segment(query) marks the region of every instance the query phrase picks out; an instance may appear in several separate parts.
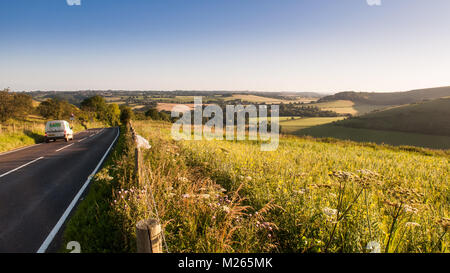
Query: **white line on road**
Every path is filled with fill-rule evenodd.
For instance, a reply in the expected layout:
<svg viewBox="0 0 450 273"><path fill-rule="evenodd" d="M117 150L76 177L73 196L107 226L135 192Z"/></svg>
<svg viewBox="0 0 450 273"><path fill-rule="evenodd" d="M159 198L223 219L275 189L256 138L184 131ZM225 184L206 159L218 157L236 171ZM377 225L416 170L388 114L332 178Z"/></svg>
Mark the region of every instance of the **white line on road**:
<svg viewBox="0 0 450 273"><path fill-rule="evenodd" d="M89 176L84 184L72 201L56 224L38 250L37 253L45 253L45 252L64 223L72 210L75 206L81 196L89 184L92 178L96 173L100 167L119 136L120 132L118 128L117 133L115 138L105 153L93 172Z"/></svg>
<svg viewBox="0 0 450 273"><path fill-rule="evenodd" d="M80 142L84 141L87 137L84 138L78 141L79 142Z"/></svg>
<svg viewBox="0 0 450 273"><path fill-rule="evenodd" d="M68 145L67 145L55 151L58 152L71 146L75 144L73 143Z"/></svg>
<svg viewBox="0 0 450 273"><path fill-rule="evenodd" d="M37 161L44 158L45 157L40 157L27 163L16 168L5 173L1 175L0 174L0 178L5 176L24 167Z"/></svg>

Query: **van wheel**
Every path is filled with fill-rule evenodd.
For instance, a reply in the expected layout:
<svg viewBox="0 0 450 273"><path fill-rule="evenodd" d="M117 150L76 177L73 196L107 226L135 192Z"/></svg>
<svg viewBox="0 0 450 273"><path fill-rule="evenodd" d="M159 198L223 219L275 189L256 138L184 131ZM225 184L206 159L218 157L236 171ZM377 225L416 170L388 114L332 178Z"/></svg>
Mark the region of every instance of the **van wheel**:
<svg viewBox="0 0 450 273"><path fill-rule="evenodd" d="M50 142L49 139L45 139L45 142L48 143Z"/></svg>
<svg viewBox="0 0 450 273"><path fill-rule="evenodd" d="M65 142L68 142L68 138L65 138Z"/></svg>

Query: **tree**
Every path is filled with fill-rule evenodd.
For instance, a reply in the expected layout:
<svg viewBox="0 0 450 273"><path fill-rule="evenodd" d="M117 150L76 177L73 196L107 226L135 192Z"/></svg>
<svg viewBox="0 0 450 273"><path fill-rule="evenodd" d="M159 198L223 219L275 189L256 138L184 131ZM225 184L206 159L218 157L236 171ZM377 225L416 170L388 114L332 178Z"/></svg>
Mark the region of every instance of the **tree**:
<svg viewBox="0 0 450 273"><path fill-rule="evenodd" d="M107 107L107 117L108 121L107 121L111 126L115 126L119 125L120 119L121 110L117 104L108 104Z"/></svg>
<svg viewBox="0 0 450 273"><path fill-rule="evenodd" d="M91 116L95 116L96 119L106 123L112 126L118 125L120 117L120 110L118 104L107 104L104 98L97 95L86 99L81 102L81 109L91 114Z"/></svg>
<svg viewBox="0 0 450 273"><path fill-rule="evenodd" d="M122 124L126 124L130 122L134 115L134 114L131 108L127 106L121 106L120 111L121 111L120 116L120 120Z"/></svg>
<svg viewBox="0 0 450 273"><path fill-rule="evenodd" d="M40 104L37 109L40 115L47 119L55 119L59 120L68 118L70 117L72 113L77 112L77 110L75 106L70 104L66 101L55 98L56 99L48 99Z"/></svg>
<svg viewBox="0 0 450 273"><path fill-rule="evenodd" d="M159 113L156 108L153 108L149 109L149 110L145 112L145 116L149 117L154 120L158 120L159 118Z"/></svg>
<svg viewBox="0 0 450 273"><path fill-rule="evenodd" d="M12 118L24 118L33 109L32 100L31 96L25 94L17 93L11 93L9 89L5 89L0 92L0 122L4 122Z"/></svg>

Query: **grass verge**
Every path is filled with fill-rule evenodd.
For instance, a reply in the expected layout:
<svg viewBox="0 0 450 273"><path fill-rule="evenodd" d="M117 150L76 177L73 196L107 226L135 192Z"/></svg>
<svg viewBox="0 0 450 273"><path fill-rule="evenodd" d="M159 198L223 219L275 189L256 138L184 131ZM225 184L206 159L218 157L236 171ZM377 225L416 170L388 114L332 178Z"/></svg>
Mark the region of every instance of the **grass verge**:
<svg viewBox="0 0 450 273"><path fill-rule="evenodd" d="M87 194L84 199L78 206L74 214L67 223L63 236L63 247L70 241L76 241L80 243L82 252L95 253L132 251L135 244L133 240L123 234L123 223L124 221L111 205L113 201L113 193L116 189L121 187L124 182L133 180L133 173L129 171L134 169L133 151L130 137L125 127L121 127L118 140L113 150L105 161L102 169L95 176L92 181ZM67 250L61 249L62 253Z"/></svg>

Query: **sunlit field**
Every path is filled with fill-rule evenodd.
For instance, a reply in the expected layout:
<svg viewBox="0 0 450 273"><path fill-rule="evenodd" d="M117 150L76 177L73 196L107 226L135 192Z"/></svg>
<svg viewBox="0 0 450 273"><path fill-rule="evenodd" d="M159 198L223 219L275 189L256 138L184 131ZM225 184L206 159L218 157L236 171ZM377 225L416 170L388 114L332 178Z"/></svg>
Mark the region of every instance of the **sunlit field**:
<svg viewBox="0 0 450 273"><path fill-rule="evenodd" d="M278 150L271 152L261 152L259 142L213 141L191 141L173 142L170 136L170 123L142 121L134 123L136 130L150 141L152 148L146 152L145 161L148 167L149 183L143 188L134 189L134 192L153 189L161 219L165 227L169 248L175 252L348 252L448 252L449 240L448 229L450 224L449 213L449 153L420 149L398 148L338 141L321 141L310 138L282 137ZM151 213L151 204L132 194L114 206L120 211L128 211L125 207L134 208L146 217Z"/></svg>

